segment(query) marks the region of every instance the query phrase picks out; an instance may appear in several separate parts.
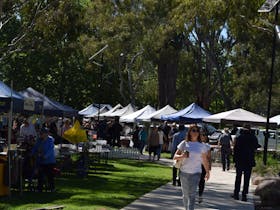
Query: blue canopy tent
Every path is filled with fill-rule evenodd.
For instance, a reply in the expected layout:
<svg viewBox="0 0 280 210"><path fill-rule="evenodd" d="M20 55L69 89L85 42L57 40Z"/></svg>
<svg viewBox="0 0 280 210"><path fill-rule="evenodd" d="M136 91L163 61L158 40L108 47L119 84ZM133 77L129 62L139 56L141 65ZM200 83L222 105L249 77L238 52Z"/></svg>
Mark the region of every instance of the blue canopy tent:
<svg viewBox="0 0 280 210"><path fill-rule="evenodd" d="M1 81L0 82L0 111L3 112L7 112L10 110L11 98L13 101L13 110L11 111L19 113L23 111L24 103L23 97L20 94L13 90Z"/></svg>
<svg viewBox="0 0 280 210"><path fill-rule="evenodd" d="M179 122L192 123L197 123L202 122L202 119L206 117L211 115L211 113L205 110L196 104L194 102L187 107L175 113L169 115L165 115L161 116L162 121L163 120Z"/></svg>
<svg viewBox="0 0 280 210"><path fill-rule="evenodd" d="M26 90L20 91L20 95L21 94L26 97L32 98L36 101L41 101L43 104L43 111L45 115L52 116L76 116L77 114L77 110L74 109L69 106L65 105L62 104L49 98L43 94L37 91L30 87L29 86Z"/></svg>

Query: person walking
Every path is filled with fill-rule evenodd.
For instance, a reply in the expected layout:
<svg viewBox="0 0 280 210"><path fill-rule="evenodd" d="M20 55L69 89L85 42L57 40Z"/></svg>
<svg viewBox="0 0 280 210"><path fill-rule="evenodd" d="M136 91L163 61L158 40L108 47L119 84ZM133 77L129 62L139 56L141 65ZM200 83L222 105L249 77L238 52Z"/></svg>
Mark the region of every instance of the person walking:
<svg viewBox="0 0 280 210"><path fill-rule="evenodd" d="M122 126L119 122L119 118L120 117L116 116L114 122L112 126L112 142L113 146L117 146L120 147L121 145L120 140L121 132L123 131L123 127Z"/></svg>
<svg viewBox="0 0 280 210"><path fill-rule="evenodd" d="M210 176L209 164L207 158L207 150L204 144L200 143L200 133L198 125L190 125L189 129L185 140L180 143L176 152L173 159L176 160L182 160L182 164L180 168L180 173L181 185L183 196L183 200L184 206L186 210L194 210L195 200L195 196L197 188L200 178L202 170L201 165L202 163L205 168L206 172L205 179L208 180Z"/></svg>
<svg viewBox="0 0 280 210"><path fill-rule="evenodd" d="M224 128L224 132L223 133L220 137L218 143L218 144L221 148L221 159L223 171L231 169L230 168L230 159L231 151L232 139L230 134L228 128Z"/></svg>
<svg viewBox="0 0 280 210"><path fill-rule="evenodd" d="M157 160L159 160L161 156L162 149L164 142L164 141L166 138L161 126L158 127L159 141L159 145L157 153Z"/></svg>
<svg viewBox="0 0 280 210"><path fill-rule="evenodd" d="M139 139L139 134L140 130L139 126L136 125L134 131L133 129L132 138L133 144L133 148L137 148L138 149L140 144Z"/></svg>
<svg viewBox="0 0 280 210"><path fill-rule="evenodd" d="M172 123L172 126L167 136L168 138L169 143L168 150L169 151L173 150L172 149L172 145L173 135L178 132L177 126L176 123Z"/></svg>
<svg viewBox="0 0 280 210"><path fill-rule="evenodd" d="M172 145L171 152L171 157L173 160L176 150L177 150L177 146L185 139L186 135L186 129L184 125L182 124L180 124L179 127L179 131L173 135ZM178 171L176 167L174 166L173 165L172 172L172 182L175 187L176 185L176 179L177 181L178 186L181 186L180 177L181 176L178 176ZM177 179L178 178L178 181Z"/></svg>
<svg viewBox="0 0 280 210"><path fill-rule="evenodd" d="M144 155L143 154L143 151L146 144L147 139L148 135L144 125L140 125L140 130L138 136L140 144L139 143L139 148L140 154Z"/></svg>
<svg viewBox="0 0 280 210"><path fill-rule="evenodd" d="M211 148L209 144L208 145L209 140L207 134L207 133L203 128L200 132L200 137L201 141L205 146L207 150L207 158L209 165L209 170L211 170ZM199 198L198 202L201 203L203 201L203 197L202 196L204 191L205 185L205 180L206 172L205 168L202 163L201 168L202 166L202 171L199 183Z"/></svg>
<svg viewBox="0 0 280 210"><path fill-rule="evenodd" d="M234 193L232 196L235 200L239 200L239 195L241 182L242 172L244 175L244 180L243 185L242 198L241 200L246 202L247 201L247 197L249 186L249 182L251 175L252 169L255 165L255 160L254 158L256 149L260 146L256 137L251 131L250 129L250 125L245 125L243 129L241 129L240 134L235 140L234 147L234 153L233 160L235 164L236 168L236 175Z"/></svg>
<svg viewBox="0 0 280 210"><path fill-rule="evenodd" d="M153 152L153 157L152 161L156 160L155 159L155 155L157 155L157 153L159 146L159 137L158 130L156 126L153 126L151 127L152 129L148 138L148 144L149 156L149 160L151 160L151 155Z"/></svg>

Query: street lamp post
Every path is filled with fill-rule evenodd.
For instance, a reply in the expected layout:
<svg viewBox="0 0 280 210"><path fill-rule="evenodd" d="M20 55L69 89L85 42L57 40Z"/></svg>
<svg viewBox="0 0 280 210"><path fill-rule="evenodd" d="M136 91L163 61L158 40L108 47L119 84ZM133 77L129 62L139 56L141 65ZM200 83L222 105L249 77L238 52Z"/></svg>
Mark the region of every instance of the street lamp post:
<svg viewBox="0 0 280 210"><path fill-rule="evenodd" d="M98 123L99 121L100 116L101 100L101 85L103 81L103 69L104 65L103 54L102 52L107 48L108 48L108 44L105 45L105 46L89 58L89 62L90 61L96 65L100 67L100 80L98 86L98 92L99 90L98 96L99 100L98 105ZM101 63L99 63L94 60L95 57L100 54L101 53L102 53L101 58Z"/></svg>
<svg viewBox="0 0 280 210"><path fill-rule="evenodd" d="M269 134L269 123L271 104L272 86L274 69L275 61L276 42L277 38L277 34L274 28L273 44L272 47L272 52L271 65L269 82L268 99L267 110L267 114L266 129L264 146L263 161L264 165L268 164L267 163L267 154ZM276 25L277 24L278 16L278 9L280 0L266 0L259 10L257 11L260 12L271 12L274 8L275 10L275 17L274 21Z"/></svg>
<svg viewBox="0 0 280 210"><path fill-rule="evenodd" d="M98 119L97 119L99 123L100 116L101 102L101 85L103 81L103 69L104 65L103 54L102 52L101 59L100 74L100 79L98 87L98 92L99 90L98 95L99 100L98 109Z"/></svg>

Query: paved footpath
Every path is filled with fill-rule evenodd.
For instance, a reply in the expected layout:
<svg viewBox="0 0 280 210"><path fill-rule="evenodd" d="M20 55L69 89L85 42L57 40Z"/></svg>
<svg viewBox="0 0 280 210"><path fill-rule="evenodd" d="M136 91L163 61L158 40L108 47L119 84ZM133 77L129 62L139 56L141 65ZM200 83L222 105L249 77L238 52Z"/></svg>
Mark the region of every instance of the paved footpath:
<svg viewBox="0 0 280 210"><path fill-rule="evenodd" d="M248 195L248 202L237 201L230 197L233 191L234 186L235 174L235 170L232 170L224 172L222 171L221 167L212 167L210 178L206 184L204 193L203 198L203 202L200 204L196 202L195 209L202 210L254 210L253 199L253 194L254 186L250 184L250 191ZM173 186L170 182L148 193L141 197L122 209L123 210L184 210L183 205L181 188ZM171 164L170 160L166 159L162 159L160 162L164 164Z"/></svg>

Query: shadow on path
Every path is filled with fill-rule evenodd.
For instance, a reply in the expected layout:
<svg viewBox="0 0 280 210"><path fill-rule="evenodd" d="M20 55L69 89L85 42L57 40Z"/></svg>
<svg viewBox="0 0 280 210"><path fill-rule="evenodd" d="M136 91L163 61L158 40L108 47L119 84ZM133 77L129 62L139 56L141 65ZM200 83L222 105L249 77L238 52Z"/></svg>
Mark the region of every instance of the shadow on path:
<svg viewBox="0 0 280 210"><path fill-rule="evenodd" d="M255 187L251 187L251 191L248 195L248 202L244 202L236 200L230 197L233 191L234 186L235 174L234 170L224 172L218 167L213 167L211 173L210 181L206 182L205 191L203 197L203 202L201 203L196 202L195 209L204 210L208 209L231 210L254 210L253 197L252 190ZM158 188L143 196L129 205L123 208L122 210L138 210L142 209L149 210L156 210L154 209L163 210L183 210L182 193L180 187L176 187L169 183L159 188Z"/></svg>

